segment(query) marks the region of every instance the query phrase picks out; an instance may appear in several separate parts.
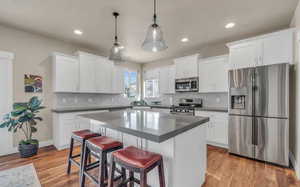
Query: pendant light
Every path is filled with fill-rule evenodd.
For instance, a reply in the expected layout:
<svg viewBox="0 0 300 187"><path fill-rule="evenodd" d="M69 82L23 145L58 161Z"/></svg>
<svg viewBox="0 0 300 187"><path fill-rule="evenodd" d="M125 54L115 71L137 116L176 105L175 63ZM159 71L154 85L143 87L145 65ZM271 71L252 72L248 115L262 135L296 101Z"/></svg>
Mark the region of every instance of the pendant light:
<svg viewBox="0 0 300 187"><path fill-rule="evenodd" d="M154 23L153 24L149 26L145 40L142 45L142 48L147 51L150 51L155 52L164 50L168 48L163 38L163 33L160 26L157 23L156 4L156 0L154 0L154 14L153 19Z"/></svg>
<svg viewBox="0 0 300 187"><path fill-rule="evenodd" d="M113 12L113 16L115 17L115 34L114 41L115 39L113 46L110 51L109 61L110 60L111 60L117 63L119 63L123 61L123 47L119 44L118 40L117 31L117 18L119 15L119 13L117 12Z"/></svg>

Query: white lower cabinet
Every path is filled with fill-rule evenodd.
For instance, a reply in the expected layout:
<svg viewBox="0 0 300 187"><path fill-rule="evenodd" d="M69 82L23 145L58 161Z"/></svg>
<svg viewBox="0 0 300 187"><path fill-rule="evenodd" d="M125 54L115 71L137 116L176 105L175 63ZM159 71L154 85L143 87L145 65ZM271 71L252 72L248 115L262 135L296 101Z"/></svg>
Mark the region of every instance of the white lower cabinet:
<svg viewBox="0 0 300 187"><path fill-rule="evenodd" d="M213 145L225 148L228 148L228 113L223 112L197 111L195 113L196 116L209 117L210 119L208 123L207 132L207 144Z"/></svg>
<svg viewBox="0 0 300 187"><path fill-rule="evenodd" d="M97 131L98 133L99 128L92 126L94 125L90 123L90 120L84 118L78 117L78 115L83 114L99 112L108 112L108 110L102 110L98 111L81 112L67 113L53 113L53 130L54 146L59 150L67 148L69 148L70 143L70 139L73 131L83 130L85 129L89 129L93 131Z"/></svg>

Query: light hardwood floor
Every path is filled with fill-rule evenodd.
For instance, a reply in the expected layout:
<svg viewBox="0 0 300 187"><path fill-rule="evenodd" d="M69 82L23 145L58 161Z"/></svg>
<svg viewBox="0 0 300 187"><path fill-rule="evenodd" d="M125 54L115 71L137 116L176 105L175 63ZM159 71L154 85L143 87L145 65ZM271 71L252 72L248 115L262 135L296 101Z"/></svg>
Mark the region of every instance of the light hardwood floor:
<svg viewBox="0 0 300 187"><path fill-rule="evenodd" d="M297 181L293 170L275 166L228 154L226 150L210 146L208 146L208 165L206 181L203 187L296 187L300 187L300 181ZM38 155L28 159L22 159L16 154L3 157L0 157L0 171L3 170L31 163L33 163L35 167L42 186L49 187L78 187L78 170L73 166L72 174L68 176L66 173L66 162L68 150L56 151L54 147L51 146L41 149ZM88 187L94 187L95 185L88 183Z"/></svg>

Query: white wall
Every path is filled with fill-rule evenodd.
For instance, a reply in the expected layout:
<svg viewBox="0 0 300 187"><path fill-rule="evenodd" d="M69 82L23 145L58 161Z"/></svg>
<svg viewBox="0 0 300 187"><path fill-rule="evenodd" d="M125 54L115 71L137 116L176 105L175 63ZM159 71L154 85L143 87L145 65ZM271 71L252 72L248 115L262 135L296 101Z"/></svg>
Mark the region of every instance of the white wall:
<svg viewBox="0 0 300 187"><path fill-rule="evenodd" d="M294 162L294 165L297 176L300 180L300 125L300 114L299 116L300 110L300 76L299 55L299 37L295 36L295 45L294 50L295 48L295 54L294 58L295 64L293 68L291 70L291 88L292 86L290 97L290 107L291 105L290 112L290 147L292 162ZM300 28L300 3L299 3L295 11L295 13L290 25L291 27L295 27L297 28L297 32L299 32Z"/></svg>
<svg viewBox="0 0 300 187"><path fill-rule="evenodd" d="M38 132L33 136L41 141L46 141L52 139L52 123L51 114L52 98L48 98L45 96L45 92L38 94L24 93L24 74L31 74L45 76L44 68L40 64L48 59L50 54L55 51L64 53L69 54L73 54L76 50L81 50L101 55L101 52L91 49L87 49L81 46L61 41L51 38L8 27L0 25L0 50L9 51L15 54L15 60L13 66L13 85L14 93L13 98L14 102L19 102L26 101L35 94L44 100L44 104L47 108L40 114L45 120L38 125ZM133 63L126 63L125 66L132 68L140 69L142 65ZM14 144L17 145L20 139L23 138L22 134L15 134L14 139ZM47 87L50 83L45 80L43 83Z"/></svg>

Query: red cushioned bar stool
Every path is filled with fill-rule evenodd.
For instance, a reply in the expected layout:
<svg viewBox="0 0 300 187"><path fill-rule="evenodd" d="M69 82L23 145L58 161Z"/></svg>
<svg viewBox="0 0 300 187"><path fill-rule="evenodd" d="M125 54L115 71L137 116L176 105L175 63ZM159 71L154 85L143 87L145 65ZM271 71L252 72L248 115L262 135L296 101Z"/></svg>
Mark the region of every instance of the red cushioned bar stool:
<svg viewBox="0 0 300 187"><path fill-rule="evenodd" d="M162 155L142 150L132 146L127 147L127 148L113 152L111 160L111 167L109 177L109 182L108 187L113 187L113 181L114 175L116 168L116 163L123 168L129 170L129 179L123 179L119 186L126 186L129 182L130 187L134 187L134 182L138 183L142 187L148 187L147 182L147 173L156 167L158 167L160 187L165 187L164 169L163 164L163 160ZM140 180L134 178L134 173L140 173Z"/></svg>
<svg viewBox="0 0 300 187"><path fill-rule="evenodd" d="M80 178L80 187L84 187L85 183L85 178L87 177L99 186L103 187L107 185L106 181L108 177L108 170L107 155L112 152L123 148L123 143L120 142L109 137L103 136L92 138L86 141L84 152L82 170ZM97 179L89 173L87 172L95 168L99 166L99 172L98 179ZM114 180L118 180L126 175L125 170L126 169L121 169L123 170L118 172L122 174L115 178L114 179ZM98 161L91 163L88 164L88 159L91 155L98 160Z"/></svg>
<svg viewBox="0 0 300 187"><path fill-rule="evenodd" d="M77 166L81 170L82 163L83 159L83 154L86 141L87 140L94 137L101 136L99 133L95 133L89 130L82 130L78 131L75 131L72 133L70 145L70 150L69 154L68 159L67 173L70 174L71 170L71 164L73 164ZM81 144L81 152L78 154L73 156L74 142L75 141ZM80 162L78 162L74 159L77 158L80 157Z"/></svg>

